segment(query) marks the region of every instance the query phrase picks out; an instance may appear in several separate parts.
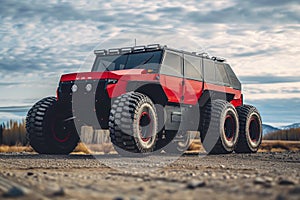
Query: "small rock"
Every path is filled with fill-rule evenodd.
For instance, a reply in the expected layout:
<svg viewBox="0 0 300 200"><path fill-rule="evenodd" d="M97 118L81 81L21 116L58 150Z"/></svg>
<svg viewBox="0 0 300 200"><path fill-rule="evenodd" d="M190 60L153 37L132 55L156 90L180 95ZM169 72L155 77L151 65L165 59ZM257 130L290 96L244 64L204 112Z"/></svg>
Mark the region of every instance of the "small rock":
<svg viewBox="0 0 300 200"><path fill-rule="evenodd" d="M266 182L265 180L259 177L257 177L256 179L255 177L254 184L264 185Z"/></svg>
<svg viewBox="0 0 300 200"><path fill-rule="evenodd" d="M21 188L17 187L13 187L11 188L3 194L3 197L7 197L12 198L21 197L25 195L25 191Z"/></svg>
<svg viewBox="0 0 300 200"><path fill-rule="evenodd" d="M202 187L203 187L207 184L203 181L194 180L192 181L187 184L187 188L190 189L194 189Z"/></svg>
<svg viewBox="0 0 300 200"><path fill-rule="evenodd" d="M204 171L203 176L209 176L209 174L205 172Z"/></svg>
<svg viewBox="0 0 300 200"><path fill-rule="evenodd" d="M230 176L226 175L223 175L223 179L227 180L230 179Z"/></svg>
<svg viewBox="0 0 300 200"><path fill-rule="evenodd" d="M225 165L220 165L221 170L222 169L225 169Z"/></svg>
<svg viewBox="0 0 300 200"><path fill-rule="evenodd" d="M14 176L14 174L10 172L8 172L7 171L6 176Z"/></svg>
<svg viewBox="0 0 300 200"><path fill-rule="evenodd" d="M27 176L31 176L35 174L32 172L27 172Z"/></svg>
<svg viewBox="0 0 300 200"><path fill-rule="evenodd" d="M271 177L265 177L265 180L268 182L272 182L273 180L273 178Z"/></svg>
<svg viewBox="0 0 300 200"><path fill-rule="evenodd" d="M145 188L142 186L141 186L136 189L139 191L145 191Z"/></svg>
<svg viewBox="0 0 300 200"><path fill-rule="evenodd" d="M54 191L52 195L55 196L64 196L65 195L65 191L64 188L60 188L59 190L55 191Z"/></svg>
<svg viewBox="0 0 300 200"><path fill-rule="evenodd" d="M295 185L295 182L292 180L286 179L283 179L279 180L278 184L281 185Z"/></svg>
<svg viewBox="0 0 300 200"><path fill-rule="evenodd" d="M244 173L243 178L250 178L250 175L246 174L245 175Z"/></svg>
<svg viewBox="0 0 300 200"><path fill-rule="evenodd" d="M195 174L193 173L189 173L189 176L195 176Z"/></svg>

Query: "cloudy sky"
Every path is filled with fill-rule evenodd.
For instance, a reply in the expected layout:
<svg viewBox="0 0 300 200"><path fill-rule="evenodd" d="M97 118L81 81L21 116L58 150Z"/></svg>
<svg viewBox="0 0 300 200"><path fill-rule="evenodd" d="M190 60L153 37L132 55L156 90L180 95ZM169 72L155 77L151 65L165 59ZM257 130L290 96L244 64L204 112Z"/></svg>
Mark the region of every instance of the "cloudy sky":
<svg viewBox="0 0 300 200"><path fill-rule="evenodd" d="M170 1L166 0L158 1L127 0L119 1L115 0L111 1L77 1L53 0L35 1L1 0L0 13L0 113L0 122L9 118L21 118L26 107L13 108L9 106L28 106L44 96L54 95L60 75L64 73L89 70L93 57L92 53L93 49L133 45L134 37L139 44L152 43L162 43L177 48L193 51L206 51L213 55L225 57L242 81L246 103L255 104L261 112L265 124L281 125L300 122L300 46L300 4L298 0L270 0L248 1L229 0L203 1Z"/></svg>

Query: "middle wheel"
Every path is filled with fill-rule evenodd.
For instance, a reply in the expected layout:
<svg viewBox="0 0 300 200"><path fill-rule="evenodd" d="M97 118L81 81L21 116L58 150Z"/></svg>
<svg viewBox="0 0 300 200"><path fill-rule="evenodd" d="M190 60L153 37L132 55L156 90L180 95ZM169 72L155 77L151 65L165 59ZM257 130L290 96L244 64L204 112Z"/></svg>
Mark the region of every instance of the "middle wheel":
<svg viewBox="0 0 300 200"><path fill-rule="evenodd" d="M128 155L128 152L133 153L148 153L154 151L155 146L157 138L158 126L158 119L155 106L150 98L143 94L136 92L129 92L117 98L112 105L109 121L109 127L111 140L115 147L116 151L120 154L124 155Z"/></svg>
<svg viewBox="0 0 300 200"><path fill-rule="evenodd" d="M210 103L204 109L204 115L203 115L205 119L203 121L210 124L203 124L203 127L206 127L204 131L201 134L201 141L205 150L211 154L220 154L231 153L234 149L237 143L238 138L239 134L239 122L237 112L234 106L230 103L226 101L222 100L215 100Z"/></svg>

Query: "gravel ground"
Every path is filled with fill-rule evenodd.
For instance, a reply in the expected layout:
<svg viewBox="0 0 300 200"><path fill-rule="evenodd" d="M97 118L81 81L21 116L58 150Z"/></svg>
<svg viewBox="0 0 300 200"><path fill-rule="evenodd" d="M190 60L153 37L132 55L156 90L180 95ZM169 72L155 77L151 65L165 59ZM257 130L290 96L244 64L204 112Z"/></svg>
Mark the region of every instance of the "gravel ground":
<svg viewBox="0 0 300 200"><path fill-rule="evenodd" d="M144 158L122 158L117 155L100 155L96 158L90 155L78 155L56 156L22 153L0 154L0 198L41 199L139 199L239 199L272 199L276 200L291 199L300 199L300 152L240 154L201 156L194 154L186 154L167 166L161 167L162 161L173 161L176 157L161 155ZM143 166L137 170L136 166Z"/></svg>

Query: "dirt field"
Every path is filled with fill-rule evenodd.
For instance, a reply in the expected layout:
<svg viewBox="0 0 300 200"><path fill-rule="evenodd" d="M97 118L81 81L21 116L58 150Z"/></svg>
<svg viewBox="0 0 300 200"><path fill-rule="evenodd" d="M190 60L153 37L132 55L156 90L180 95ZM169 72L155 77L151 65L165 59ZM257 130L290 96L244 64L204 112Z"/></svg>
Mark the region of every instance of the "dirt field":
<svg viewBox="0 0 300 200"><path fill-rule="evenodd" d="M145 158L122 158L117 155L99 155L96 159L90 155L48 156L29 153L6 153L0 154L0 199L15 197L23 199L136 199L261 199L300 199L300 152L285 151L280 153L276 152L269 153L263 152L255 154L238 154L205 156L201 154L186 154L170 165L160 168L158 162L162 157L166 160L171 160L176 158L164 154ZM134 166L142 163L144 167L144 173L135 173ZM127 172L106 166L102 163L120 167L120 169L129 169Z"/></svg>

